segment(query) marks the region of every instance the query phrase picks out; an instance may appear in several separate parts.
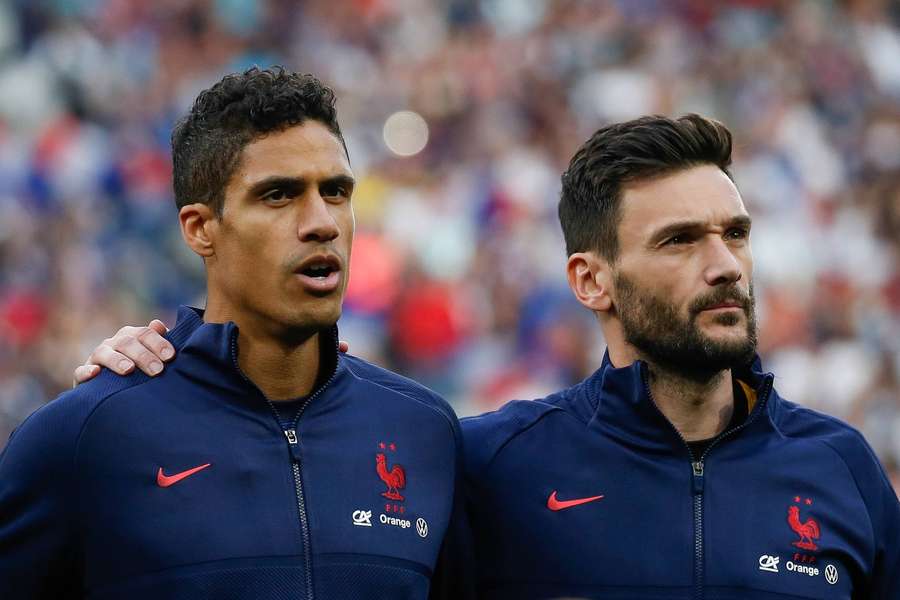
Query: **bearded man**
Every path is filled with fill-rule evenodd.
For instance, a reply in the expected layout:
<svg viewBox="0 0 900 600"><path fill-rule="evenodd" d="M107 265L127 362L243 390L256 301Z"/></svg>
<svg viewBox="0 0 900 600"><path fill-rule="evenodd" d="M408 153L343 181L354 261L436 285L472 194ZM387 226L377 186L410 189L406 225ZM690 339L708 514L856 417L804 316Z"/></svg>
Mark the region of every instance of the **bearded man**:
<svg viewBox="0 0 900 600"><path fill-rule="evenodd" d="M732 136L722 124L693 114L677 119L646 117L600 129L576 153L563 177L559 214L567 246L567 283L579 301L596 315L609 348L596 373L573 387L537 401L512 402L496 412L463 421L469 513L476 541L479 590L487 598L900 598L900 506L880 464L860 434L844 423L781 399L757 357L749 215L730 174Z"/></svg>

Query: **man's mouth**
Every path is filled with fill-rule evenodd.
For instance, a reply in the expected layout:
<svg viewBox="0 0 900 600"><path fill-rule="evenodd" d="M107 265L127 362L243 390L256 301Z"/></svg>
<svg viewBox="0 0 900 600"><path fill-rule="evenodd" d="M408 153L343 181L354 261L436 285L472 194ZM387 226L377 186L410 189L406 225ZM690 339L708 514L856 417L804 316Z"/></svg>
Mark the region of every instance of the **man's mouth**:
<svg viewBox="0 0 900 600"><path fill-rule="evenodd" d="M728 301L708 306L701 310L705 311L725 309L743 309L743 304L736 302Z"/></svg>
<svg viewBox="0 0 900 600"><path fill-rule="evenodd" d="M324 279L337 270L332 265L326 264L315 264L300 270L300 273L308 277L320 279Z"/></svg>
<svg viewBox="0 0 900 600"><path fill-rule="evenodd" d="M337 289L340 282L341 262L334 254L313 256L305 260L296 268L294 272L306 290L316 294L330 293Z"/></svg>

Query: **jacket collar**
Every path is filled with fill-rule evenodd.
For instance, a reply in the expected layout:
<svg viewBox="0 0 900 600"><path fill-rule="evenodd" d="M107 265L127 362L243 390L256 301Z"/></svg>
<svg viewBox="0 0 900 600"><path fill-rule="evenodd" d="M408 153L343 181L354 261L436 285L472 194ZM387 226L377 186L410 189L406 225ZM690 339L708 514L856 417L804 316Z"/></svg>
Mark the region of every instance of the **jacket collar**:
<svg viewBox="0 0 900 600"><path fill-rule="evenodd" d="M237 340L239 334L238 327L234 322L218 323L207 323L203 321L204 310L188 306L179 306L176 325L166 336L175 347L179 356L187 360L175 361L173 367L192 379L199 379L226 392L234 392L243 395L254 390L261 394L253 383L240 371L237 360L238 354ZM338 330L336 325L318 332L322 338L322 363L335 378L345 368L338 352ZM317 390L330 378L326 375L317 381ZM209 368L198 368L198 363Z"/></svg>
<svg viewBox="0 0 900 600"><path fill-rule="evenodd" d="M619 368L613 366L607 352L599 369L574 389L576 403L588 409L592 415L588 427L616 437L629 444L660 451L684 448L685 443L679 433L657 407L652 399L648 381L649 372L647 363L639 360L627 366ZM735 372L738 379L747 383L757 394L757 400L748 421L752 418L754 428L761 420L767 427L772 427L768 403L775 401L776 395L771 390L773 374L763 372L759 357L755 356L753 362L746 368Z"/></svg>

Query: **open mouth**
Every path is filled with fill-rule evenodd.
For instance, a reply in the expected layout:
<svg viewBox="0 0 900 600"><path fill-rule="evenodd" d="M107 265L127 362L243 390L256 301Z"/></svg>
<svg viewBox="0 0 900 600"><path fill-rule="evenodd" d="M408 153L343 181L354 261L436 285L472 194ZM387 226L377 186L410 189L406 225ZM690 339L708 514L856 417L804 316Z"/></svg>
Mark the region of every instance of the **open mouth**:
<svg viewBox="0 0 900 600"><path fill-rule="evenodd" d="M317 263L304 268L300 270L300 273L310 278L325 279L330 275L337 270L333 265L324 263Z"/></svg>
<svg viewBox="0 0 900 600"><path fill-rule="evenodd" d="M302 275L312 278L328 278L331 274L341 270L341 263L337 256L332 254L324 254L309 257L305 260L296 268L295 272Z"/></svg>
<svg viewBox="0 0 900 600"><path fill-rule="evenodd" d="M303 261L294 271L302 286L309 292L318 295L330 293L339 289L340 282L341 262L335 255L318 255Z"/></svg>

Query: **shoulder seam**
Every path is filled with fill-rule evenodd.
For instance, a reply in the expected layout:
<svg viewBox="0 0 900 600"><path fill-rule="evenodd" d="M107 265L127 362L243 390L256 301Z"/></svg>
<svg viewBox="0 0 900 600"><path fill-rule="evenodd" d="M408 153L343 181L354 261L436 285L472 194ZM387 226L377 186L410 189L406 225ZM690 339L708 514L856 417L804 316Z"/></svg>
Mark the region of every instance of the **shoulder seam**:
<svg viewBox="0 0 900 600"><path fill-rule="evenodd" d="M516 438L528 431L540 422L546 416L557 410L562 410L565 414L566 410L554 405L550 409L542 413L530 423L524 427L516 431L500 444L486 463L483 469L483 476L487 476L495 461L501 452Z"/></svg>
<svg viewBox="0 0 900 600"><path fill-rule="evenodd" d="M833 451L841 460L847 469L857 489L859 495L867 509L866 512L867 519L870 525L871 538L874 542L876 539L876 532L872 518L871 511L868 500L860 487L856 474L839 450L826 440L818 440L823 444ZM861 438L860 434L854 430L850 430L858 437Z"/></svg>
<svg viewBox="0 0 900 600"><path fill-rule="evenodd" d="M356 377L369 383L391 392L395 393L430 409L436 413L442 416L444 421L450 429L450 432L456 446L459 447L459 442L450 416L446 414L438 408L399 390L387 386L359 374L348 361L346 364L348 371ZM430 395L434 393L429 390Z"/></svg>
<svg viewBox="0 0 900 600"><path fill-rule="evenodd" d="M786 437L793 439L807 439L820 443L830 449L840 460L845 466L856 488L859 495L867 509L866 514L870 527L870 532L872 541L876 539L875 529L868 501L860 486L855 473L851 466L841 452L832 444L827 439L811 438L802 438L797 436L789 435L779 426L776 428ZM796 404L799 409L811 414L816 417L837 425L847 432L852 434L856 439L865 445L865 439L857 430L836 418Z"/></svg>
<svg viewBox="0 0 900 600"><path fill-rule="evenodd" d="M67 458L69 467L63 477L70 480L74 475L81 440L88 422L95 413L98 408L110 398L119 393L146 382L142 381L121 389L110 392L98 399L95 406L91 409L83 419L74 438L74 443L71 448L71 456ZM69 508L67 502L64 518L72 532L77 532L80 527L80 522L77 517L78 510L73 510ZM81 506L81 497L78 486L72 486L70 481L69 482L69 487L75 490L75 503L76 509ZM89 400L82 398L75 398L74 402L88 402ZM58 398L50 401L51 402L58 401Z"/></svg>
<svg viewBox="0 0 900 600"><path fill-rule="evenodd" d="M100 407L111 398L121 393L135 388L151 381L148 376L145 380L137 382L133 384L118 390L112 391L99 399L95 405L84 419L80 427L73 450L72 461L72 467L74 471L77 456L79 451L81 441L85 430L89 422Z"/></svg>

